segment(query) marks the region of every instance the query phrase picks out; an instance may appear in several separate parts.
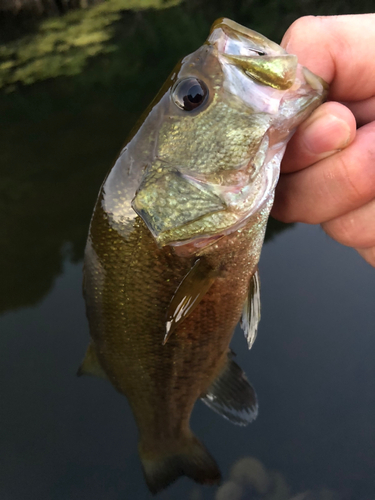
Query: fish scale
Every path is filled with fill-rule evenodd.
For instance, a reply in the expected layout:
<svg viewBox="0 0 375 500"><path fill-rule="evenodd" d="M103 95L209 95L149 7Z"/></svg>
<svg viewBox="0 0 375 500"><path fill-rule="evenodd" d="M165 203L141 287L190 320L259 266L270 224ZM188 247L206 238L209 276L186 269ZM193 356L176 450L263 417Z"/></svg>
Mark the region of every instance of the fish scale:
<svg viewBox="0 0 375 500"><path fill-rule="evenodd" d="M178 165L182 172L185 170L193 172L197 171L202 174L217 174L223 170L232 170L252 158L257 151L260 142L269 125L269 115L263 114L250 115L246 112L231 108L218 101L216 106L211 107L204 113L197 115L187 123L172 123L168 121L162 126L161 135L172 140L166 141L158 148L158 155L160 159L168 158L168 162ZM227 127L221 127L224 119ZM216 95L213 104L220 98ZM180 145L184 140L184 150ZM208 148L209 155L204 154Z"/></svg>

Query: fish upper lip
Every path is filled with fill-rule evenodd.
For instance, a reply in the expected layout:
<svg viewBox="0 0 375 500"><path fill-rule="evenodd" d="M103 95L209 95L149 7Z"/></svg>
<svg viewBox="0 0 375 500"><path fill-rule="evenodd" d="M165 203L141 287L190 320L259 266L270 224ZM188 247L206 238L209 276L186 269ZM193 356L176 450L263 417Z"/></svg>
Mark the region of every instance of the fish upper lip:
<svg viewBox="0 0 375 500"><path fill-rule="evenodd" d="M261 34L249 28L243 26L227 18L221 18L214 22L211 28L210 34L207 40L207 43L214 45L216 44L219 51L223 52L227 50L235 50L238 52L247 50L260 55L259 52L263 55L279 55L287 53L282 47Z"/></svg>

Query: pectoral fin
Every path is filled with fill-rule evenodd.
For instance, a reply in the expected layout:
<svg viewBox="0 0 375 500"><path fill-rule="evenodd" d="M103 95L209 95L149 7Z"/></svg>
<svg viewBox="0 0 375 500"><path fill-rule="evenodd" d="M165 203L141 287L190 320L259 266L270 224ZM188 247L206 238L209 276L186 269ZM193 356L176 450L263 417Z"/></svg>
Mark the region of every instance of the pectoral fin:
<svg viewBox="0 0 375 500"><path fill-rule="evenodd" d="M108 378L106 374L102 368L97 357L95 350L90 342L85 357L82 363L77 372L77 376L87 375L96 376L108 380Z"/></svg>
<svg viewBox="0 0 375 500"><path fill-rule="evenodd" d="M241 328L243 329L246 340L247 340L249 349L252 347L257 335L257 330L261 315L260 298L260 283L258 270L257 269L250 281L248 296L243 309L241 320Z"/></svg>
<svg viewBox="0 0 375 500"><path fill-rule="evenodd" d="M219 270L213 268L208 265L205 259L201 258L196 261L194 265L182 281L176 291L169 305L166 318L166 331L163 343L164 345L172 333L181 322L193 312L212 285L219 272Z"/></svg>
<svg viewBox="0 0 375 500"><path fill-rule="evenodd" d="M231 353L228 357L228 361L225 367L219 376L213 383L201 400L216 412L233 423L239 425L246 425L255 419L258 413L258 406L256 394L254 389L249 382L241 368L232 360L233 355Z"/></svg>

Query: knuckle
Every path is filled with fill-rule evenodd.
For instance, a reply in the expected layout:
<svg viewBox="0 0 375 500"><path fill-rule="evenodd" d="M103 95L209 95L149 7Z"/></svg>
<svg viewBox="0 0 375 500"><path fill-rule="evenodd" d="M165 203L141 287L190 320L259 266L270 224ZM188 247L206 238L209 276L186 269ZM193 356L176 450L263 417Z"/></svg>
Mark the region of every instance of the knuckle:
<svg viewBox="0 0 375 500"><path fill-rule="evenodd" d="M322 224L324 231L335 240L344 245L356 248L363 248L375 246L375 229L372 223L375 213L375 199L370 203L365 205L360 208Z"/></svg>
<svg viewBox="0 0 375 500"><path fill-rule="evenodd" d="M366 174L360 171L354 159L348 159L345 154L341 155L337 155L336 159L337 163L335 167L335 174L331 174L335 179L337 186L336 192L339 198L345 197L345 205L355 208L361 205L365 202L371 199L374 189L373 184Z"/></svg>
<svg viewBox="0 0 375 500"><path fill-rule="evenodd" d="M357 246L358 242L356 241L358 238L354 225L353 217L349 214L346 215L322 224L322 227L329 236L343 245L352 247Z"/></svg>

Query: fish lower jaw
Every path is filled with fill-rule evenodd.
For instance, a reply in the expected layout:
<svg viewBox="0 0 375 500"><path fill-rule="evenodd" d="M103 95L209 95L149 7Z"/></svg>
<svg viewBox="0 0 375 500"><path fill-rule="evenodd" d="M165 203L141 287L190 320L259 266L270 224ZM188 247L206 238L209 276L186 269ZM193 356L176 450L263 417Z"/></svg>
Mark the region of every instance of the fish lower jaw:
<svg viewBox="0 0 375 500"><path fill-rule="evenodd" d="M274 192L272 191L267 198L263 200L263 204L259 207L257 211L253 210L247 212L237 219L237 222L220 233L213 235L205 235L196 237L183 241L170 242L165 246L170 246L174 248L175 254L181 257L188 257L200 253L203 249L208 250L211 246L213 251L218 248L217 245L221 239L237 231L242 231L243 227L247 225L253 216L255 225L258 218L263 221L268 218L269 213L272 207L274 198Z"/></svg>
<svg viewBox="0 0 375 500"><path fill-rule="evenodd" d="M267 153L263 166L261 167L256 176L245 184L239 185L227 186L211 185L212 190L218 197L222 199L225 207L224 212L229 215L223 217L221 227L217 233L199 234L195 234L185 239L175 240L171 239L162 232L154 236L157 242L160 247L169 246L173 247L176 254L180 256L189 256L200 252L202 249L213 245L220 239L240 229L248 223L249 219L258 213L267 212L267 217L273 203L275 187L279 176L281 159L285 149L285 144L281 143L277 143L272 146ZM225 225L224 217L229 224Z"/></svg>

